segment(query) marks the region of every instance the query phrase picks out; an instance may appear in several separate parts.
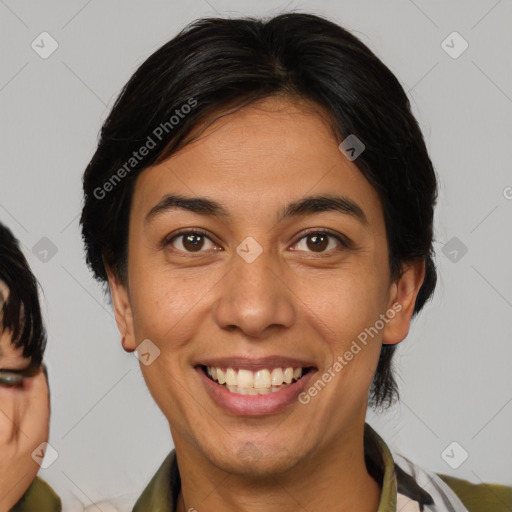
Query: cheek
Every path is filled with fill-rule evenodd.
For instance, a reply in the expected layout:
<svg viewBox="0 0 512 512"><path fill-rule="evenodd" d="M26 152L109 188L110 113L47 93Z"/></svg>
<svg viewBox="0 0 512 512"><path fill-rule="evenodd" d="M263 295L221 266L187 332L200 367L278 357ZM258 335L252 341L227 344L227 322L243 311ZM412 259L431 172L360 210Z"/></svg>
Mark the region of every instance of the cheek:
<svg viewBox="0 0 512 512"><path fill-rule="evenodd" d="M166 266L146 264L134 261L134 269L138 271L131 274L130 291L134 330L137 343L145 339L149 339L158 346L163 355L174 354L173 361L175 366L178 354L180 359L187 358L190 342L202 321L208 313L208 302L210 298L210 293L215 291L215 284L219 281L219 277L212 272L194 271L179 269L172 269ZM144 271L140 272L141 267Z"/></svg>
<svg viewBox="0 0 512 512"><path fill-rule="evenodd" d="M381 347L382 332L380 316L384 312L386 293L385 279L370 266L359 269L354 267L345 269L336 276L331 274L328 279L303 279L301 291L297 295L305 298L303 312L327 349L326 354L325 369L331 368L336 375L334 379L336 384L332 389L335 394L349 392L356 401L366 394L377 366ZM331 367L337 362L336 368Z"/></svg>
<svg viewBox="0 0 512 512"><path fill-rule="evenodd" d="M201 295L190 286L186 286L178 279L172 279L161 272L146 272L138 276L133 276L132 283L131 300L134 332L137 345L147 338L159 348L159 355L152 364L140 366L146 384L154 400L168 417L177 414L179 418L184 412L182 400L185 363L191 349L190 341L194 336L196 310L201 306L196 304Z"/></svg>
<svg viewBox="0 0 512 512"><path fill-rule="evenodd" d="M382 278L366 266L364 269L347 268L337 274L331 273L322 277L317 275L316 278L304 278L299 286L297 294L302 300L298 302L305 304L304 313L310 311L309 316L320 331L324 333L323 338L331 344L340 344L341 348L365 329L373 325L383 311L386 289L381 284Z"/></svg>
<svg viewBox="0 0 512 512"><path fill-rule="evenodd" d="M179 340L187 330L188 325L187 316L193 316L194 306L198 299L198 290L192 291L181 286L175 281L170 283L166 278L158 279L153 276L137 288L137 293L132 299L132 305L134 324L134 329L137 341L148 338L162 348L172 340Z"/></svg>
<svg viewBox="0 0 512 512"><path fill-rule="evenodd" d="M345 281L345 286L339 287L336 294L331 294L331 299L325 302L325 307L315 311L312 321L324 344L327 348L325 366L319 373L317 379L327 380L325 399L325 407L332 408L332 403L343 404L334 415L340 422L348 414L359 414L365 406L368 394L378 363L381 346L381 331L376 332L371 329L379 318L381 310L376 299L375 291L363 286L349 285ZM324 385L318 385L319 390Z"/></svg>

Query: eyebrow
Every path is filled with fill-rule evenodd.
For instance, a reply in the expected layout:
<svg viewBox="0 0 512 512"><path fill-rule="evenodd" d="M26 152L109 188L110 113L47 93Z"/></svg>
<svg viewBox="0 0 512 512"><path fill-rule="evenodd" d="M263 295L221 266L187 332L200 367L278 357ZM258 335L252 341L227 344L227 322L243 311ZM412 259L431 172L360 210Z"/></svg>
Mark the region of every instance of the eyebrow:
<svg viewBox="0 0 512 512"><path fill-rule="evenodd" d="M320 212L338 212L352 217L364 225L368 226L368 219L362 208L350 198L343 196L328 194L321 195L307 196L296 201L290 203L277 213L277 222L301 215L312 214ZM181 209L205 216L210 216L226 220L231 217L229 211L219 203L205 197L188 197L177 194L167 194L149 211L145 218L145 223L147 223L157 216L171 210Z"/></svg>

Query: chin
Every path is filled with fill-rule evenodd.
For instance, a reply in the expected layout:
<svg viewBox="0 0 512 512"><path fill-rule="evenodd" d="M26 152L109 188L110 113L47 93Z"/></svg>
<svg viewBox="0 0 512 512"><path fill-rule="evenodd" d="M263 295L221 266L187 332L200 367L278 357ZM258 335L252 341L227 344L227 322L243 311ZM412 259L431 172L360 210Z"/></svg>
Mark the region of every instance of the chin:
<svg viewBox="0 0 512 512"><path fill-rule="evenodd" d="M217 448L214 453L210 452L205 454L216 467L230 474L255 478L266 478L284 473L290 470L300 461L301 457L299 450L290 450L282 446L279 450L275 445L261 444L249 440L244 442L234 443L228 453L225 451L219 453Z"/></svg>

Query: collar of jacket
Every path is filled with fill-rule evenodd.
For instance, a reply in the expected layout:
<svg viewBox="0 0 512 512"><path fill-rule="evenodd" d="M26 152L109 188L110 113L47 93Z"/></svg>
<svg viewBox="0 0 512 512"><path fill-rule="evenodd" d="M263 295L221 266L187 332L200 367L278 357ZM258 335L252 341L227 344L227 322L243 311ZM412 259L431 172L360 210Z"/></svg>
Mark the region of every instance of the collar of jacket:
<svg viewBox="0 0 512 512"><path fill-rule="evenodd" d="M424 505L433 503L432 497L417 484L415 480L404 472L394 463L391 452L381 437L371 428L369 424L365 423L364 430L364 442L365 460L369 474L381 485L381 497L377 512L396 512L397 492L404 494L413 500L418 501L421 511ZM135 504L132 512L175 512L177 498L181 487L181 483L175 450L172 450L164 461Z"/></svg>
<svg viewBox="0 0 512 512"><path fill-rule="evenodd" d="M62 505L61 500L53 490L43 479L36 477L25 493L15 505L11 508L9 512L31 512L35 511L42 512L62 512Z"/></svg>

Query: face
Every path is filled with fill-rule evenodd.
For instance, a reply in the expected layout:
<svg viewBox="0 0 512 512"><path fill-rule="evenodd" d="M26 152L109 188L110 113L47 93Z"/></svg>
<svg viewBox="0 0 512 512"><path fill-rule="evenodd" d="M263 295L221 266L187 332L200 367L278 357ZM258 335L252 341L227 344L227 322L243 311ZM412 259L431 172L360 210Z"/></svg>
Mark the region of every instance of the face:
<svg viewBox="0 0 512 512"><path fill-rule="evenodd" d="M40 468L31 455L44 442L48 442L50 416L48 385L45 373L41 371L24 373L31 362L29 358L23 358L23 348L15 348L12 344L11 331L4 329L0 317L0 411L0 449L2 456L0 463L0 510L10 510L26 491L36 476ZM9 290L5 283L0 280L0 311L3 305L1 300L8 301Z"/></svg>
<svg viewBox="0 0 512 512"><path fill-rule="evenodd" d="M306 459L323 458L334 447L356 435L364 423L368 393L383 343L396 343L406 336L416 293L424 275L413 265L397 284L390 281L385 225L379 196L355 165L342 154L326 118L306 105L298 106L284 99L270 98L219 119L205 129L199 138L166 161L142 172L137 181L130 214L127 287L109 276L119 327L131 349L146 339L151 341L148 360L161 351L151 364L140 364L147 386L169 422L176 447L231 473L266 474L289 470ZM358 336L377 322L397 302L401 309L364 345L350 350ZM179 206L169 196L210 200L219 208L215 215L201 202L203 209ZM232 391L209 376L207 367L220 382L227 378ZM316 382L330 370L331 380L322 386ZM317 392L307 393L317 383Z"/></svg>

